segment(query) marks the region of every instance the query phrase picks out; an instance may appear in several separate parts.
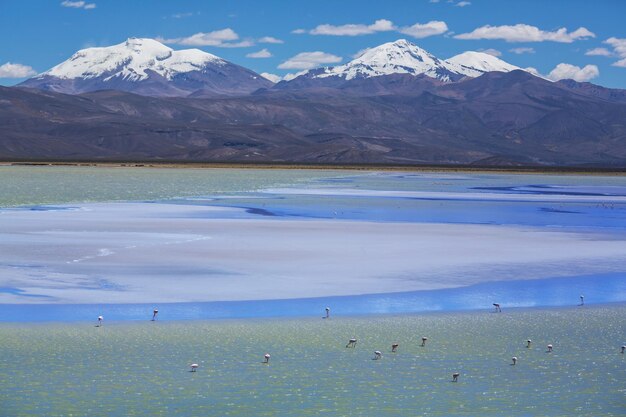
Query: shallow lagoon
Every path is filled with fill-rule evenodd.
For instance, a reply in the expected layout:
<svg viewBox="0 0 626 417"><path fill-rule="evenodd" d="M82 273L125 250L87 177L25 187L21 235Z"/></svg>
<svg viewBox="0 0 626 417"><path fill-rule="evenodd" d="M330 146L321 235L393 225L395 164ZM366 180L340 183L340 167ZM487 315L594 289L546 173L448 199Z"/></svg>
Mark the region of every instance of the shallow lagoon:
<svg viewBox="0 0 626 417"><path fill-rule="evenodd" d="M454 313L318 318L209 321L108 323L97 329L93 323L0 324L0 408L6 416L130 416L134 415L193 416L323 416L402 416L413 415L436 416L616 416L624 414L625 356L618 352L626 333L624 322L626 307L622 304L566 308ZM359 338L356 349L344 348L350 336ZM374 349L384 352L381 361L372 360ZM190 373L188 365L196 361L200 366L196 373ZM272 354L269 366L261 363L265 352ZM459 383L451 383L452 372L460 372ZM397 354L389 351L393 341L400 344ZM419 347L422 335L429 337L425 347ZM553 353L545 353L547 343L555 345ZM524 348L527 338L534 340L531 349ZM512 355L519 358L516 366L510 366Z"/></svg>
<svg viewBox="0 0 626 417"><path fill-rule="evenodd" d="M626 334L626 178L622 177L296 171L110 169L0 166L0 317L0 379L0 416L114 416L151 415L176 416L311 416L315 415L394 416L420 415L441 416L615 416L624 414L626 358L618 352ZM585 294L586 306L548 309L542 306L576 305L579 294ZM333 307L330 321L319 318L326 305ZM501 302L504 313L490 313L492 301ZM350 336L360 339L356 349L344 348ZM328 266L308 276L303 266ZM154 306L159 306L159 321L148 322ZM95 328L94 317L105 315L105 327ZM273 355L269 366L260 363L266 351ZM288 297L270 296L286 289L295 291ZM373 350L382 350L383 360L372 361ZM197 373L188 372L192 361L201 364ZM451 383L452 372L461 372L459 383ZM204 320L242 316L247 320ZM401 344L398 353L389 352L393 342ZM238 297L226 296L228 288L238 290ZM428 336L427 346L419 347L421 336ZM555 345L554 353L545 353L547 343ZM534 340L532 350L524 347L527 338ZM275 258L252 257L259 251ZM516 366L510 366L512 355L520 358Z"/></svg>
<svg viewBox="0 0 626 417"><path fill-rule="evenodd" d="M626 245L626 176L584 176L317 171L313 170L155 169L56 167L0 167L1 186L0 233L0 320L86 320L98 311L119 319L139 319L157 302L172 319L226 317L309 315L329 303L348 314L485 308L496 300L508 306L575 305L580 293L586 294L588 303L625 301ZM36 308L10 307L24 303L41 304Z"/></svg>

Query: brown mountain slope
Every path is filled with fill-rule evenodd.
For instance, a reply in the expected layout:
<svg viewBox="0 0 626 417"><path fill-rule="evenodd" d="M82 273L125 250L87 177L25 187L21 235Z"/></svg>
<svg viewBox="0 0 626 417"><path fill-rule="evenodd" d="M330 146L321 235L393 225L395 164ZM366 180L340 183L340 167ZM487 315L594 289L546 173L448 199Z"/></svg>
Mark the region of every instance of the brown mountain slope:
<svg viewBox="0 0 626 417"><path fill-rule="evenodd" d="M552 83L519 71L507 73L492 72L477 78L442 85L411 76L378 77L339 87L278 90L261 90L249 96L226 98L154 98L113 91L103 91L73 96L16 88L0 88L0 158L121 159L208 161L238 161L352 163L436 163L451 164L490 163L563 165L626 166L626 103L610 98L621 94L591 94L563 83Z"/></svg>

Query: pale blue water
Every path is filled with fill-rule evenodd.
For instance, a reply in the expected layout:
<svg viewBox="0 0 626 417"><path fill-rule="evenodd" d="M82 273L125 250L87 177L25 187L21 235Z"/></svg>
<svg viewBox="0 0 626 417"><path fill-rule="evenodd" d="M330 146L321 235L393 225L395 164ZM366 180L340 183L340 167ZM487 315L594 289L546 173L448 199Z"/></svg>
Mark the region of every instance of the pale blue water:
<svg viewBox="0 0 626 417"><path fill-rule="evenodd" d="M497 300L505 309L541 306L571 306L579 303L579 295L584 293L586 305L626 301L626 280L624 274L599 274L586 276L564 277L541 280L527 280L483 283L466 287L437 290L395 293L298 299L189 303L158 303L160 320L184 320L268 317L314 317L324 314L325 306L332 306L332 316L347 316L377 314L394 314L439 311L479 310L492 311L491 301ZM144 321L151 317L155 304L138 303L132 304L42 304L26 305L0 304L0 321L18 322L85 321L101 315L112 321ZM12 292L16 289L0 288L0 292Z"/></svg>
<svg viewBox="0 0 626 417"><path fill-rule="evenodd" d="M602 200L626 196L626 176L579 176L475 174L471 175L437 174L434 179L432 175L379 173L375 174L319 179L297 186L304 188L344 189L414 191L435 191L443 194L439 199L408 197L328 197L297 195L268 196L263 194L252 194L253 198L218 200L211 204L265 210L268 215L301 218L314 218L437 223L481 224L602 228L621 231L626 228L626 204L606 204ZM487 196L494 192L522 196L531 195L570 196L583 195L597 197L593 202L547 201L485 201L479 198L460 201L445 197L445 193L464 193L477 192ZM548 185L558 187L556 191L545 187Z"/></svg>

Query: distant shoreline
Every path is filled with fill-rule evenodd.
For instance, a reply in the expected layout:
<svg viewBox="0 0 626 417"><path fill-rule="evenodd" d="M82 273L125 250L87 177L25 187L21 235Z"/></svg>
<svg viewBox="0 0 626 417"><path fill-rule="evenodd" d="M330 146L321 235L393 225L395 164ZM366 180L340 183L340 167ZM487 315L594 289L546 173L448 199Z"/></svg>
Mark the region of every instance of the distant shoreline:
<svg viewBox="0 0 626 417"><path fill-rule="evenodd" d="M591 167L521 166L492 166L470 165L399 165L377 164L328 164L264 162L247 163L239 162L201 162L161 161L70 161L54 160L56 161L40 160L25 161L15 160L0 161L0 166L64 166L87 167L132 168L218 169L222 168L237 169L283 169L306 170L336 170L359 171L410 171L414 172L485 173L532 174L575 175L626 175L626 168Z"/></svg>

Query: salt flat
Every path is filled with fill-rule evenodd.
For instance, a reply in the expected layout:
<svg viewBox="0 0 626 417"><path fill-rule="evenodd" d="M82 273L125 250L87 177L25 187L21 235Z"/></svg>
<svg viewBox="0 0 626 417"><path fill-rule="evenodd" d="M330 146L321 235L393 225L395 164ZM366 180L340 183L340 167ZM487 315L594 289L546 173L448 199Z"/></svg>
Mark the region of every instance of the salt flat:
<svg viewBox="0 0 626 417"><path fill-rule="evenodd" d="M545 278L621 271L626 263L626 248L622 234L562 228L490 225L386 222L276 218L246 215L243 209L195 205L156 203L97 203L61 207L51 210L6 209L0 212L0 287L20 290L0 292L1 303L123 303L278 299L409 291L466 286L481 282Z"/></svg>

